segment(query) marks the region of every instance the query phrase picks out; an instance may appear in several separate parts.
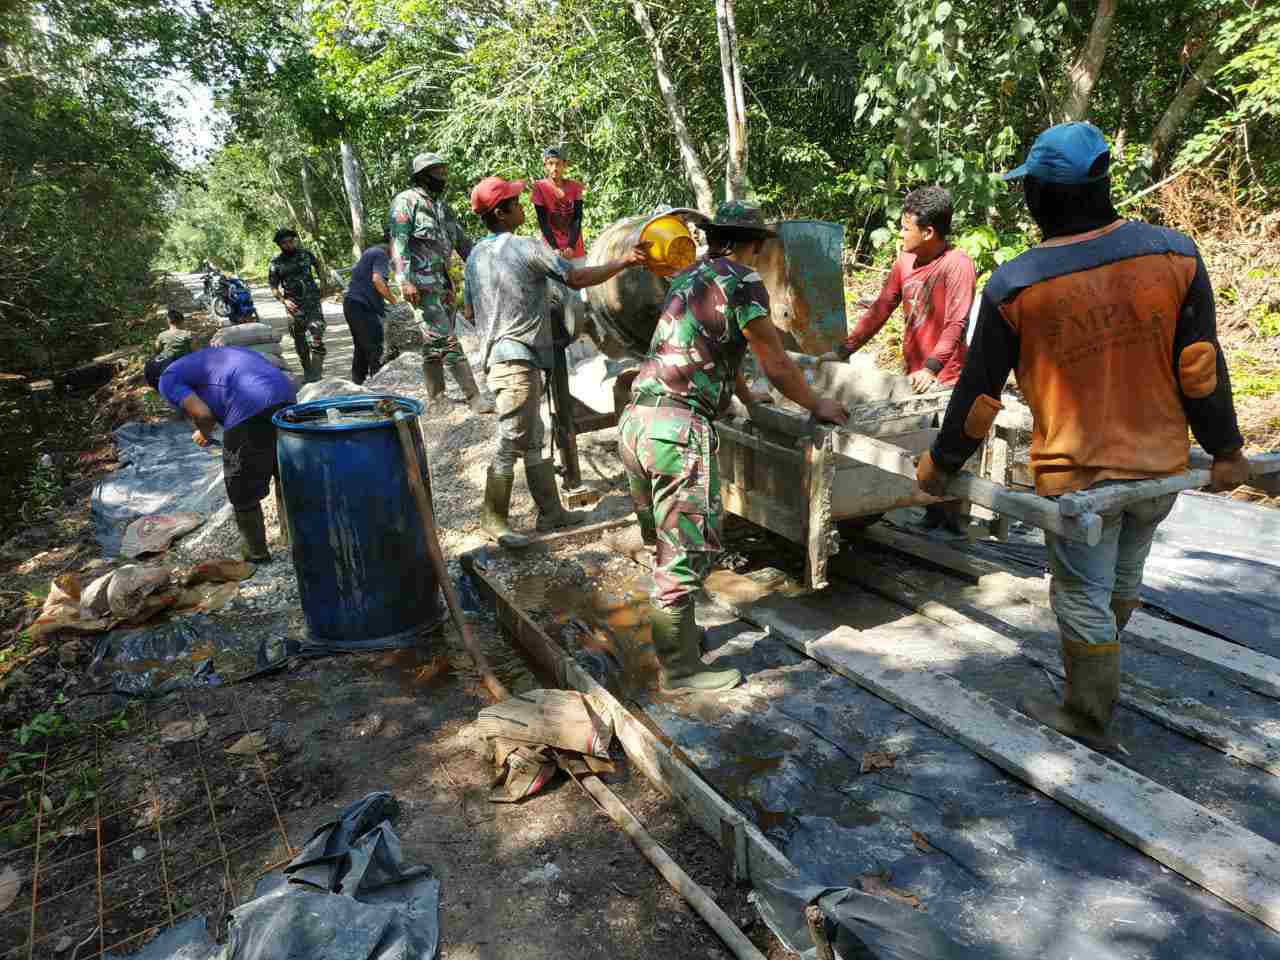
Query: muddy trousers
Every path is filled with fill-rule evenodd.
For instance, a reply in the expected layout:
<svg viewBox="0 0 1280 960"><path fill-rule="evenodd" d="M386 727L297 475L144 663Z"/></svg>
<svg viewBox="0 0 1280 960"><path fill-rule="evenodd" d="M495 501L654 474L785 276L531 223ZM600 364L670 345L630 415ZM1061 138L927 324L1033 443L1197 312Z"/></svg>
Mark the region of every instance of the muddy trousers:
<svg viewBox="0 0 1280 960"><path fill-rule="evenodd" d="M279 475L276 448L276 433L272 418L275 413L290 404L282 403L265 409L231 428L224 430L222 444L224 482L229 501L235 511L246 511L254 508L268 495L271 478Z"/></svg>
<svg viewBox="0 0 1280 960"><path fill-rule="evenodd" d="M1050 601L1063 633L1067 638L1089 645L1114 644L1119 639L1113 603L1137 603L1145 564L1157 527L1171 511L1177 496L1172 494L1138 503L1104 514L1102 540L1093 547L1045 532L1051 574Z"/></svg>
<svg viewBox="0 0 1280 960"><path fill-rule="evenodd" d="M619 422L619 449L639 523L647 541L656 539L653 596L655 602L667 610L685 606L702 586L721 550L722 507L719 482L716 436L710 420L684 407L662 402L654 407L641 400L626 407Z"/></svg>
<svg viewBox="0 0 1280 960"><path fill-rule="evenodd" d="M306 382L314 382L322 378L326 347L324 341L324 335L327 325L320 303L304 304L298 313L290 316L290 331Z"/></svg>
<svg viewBox="0 0 1280 960"><path fill-rule="evenodd" d="M545 461L545 430L541 415L541 404L543 393L543 371L531 363L523 361L492 362L488 370L488 384L495 397L498 420L498 447L492 467L496 475L505 478L514 477L516 460L523 457L527 468Z"/></svg>

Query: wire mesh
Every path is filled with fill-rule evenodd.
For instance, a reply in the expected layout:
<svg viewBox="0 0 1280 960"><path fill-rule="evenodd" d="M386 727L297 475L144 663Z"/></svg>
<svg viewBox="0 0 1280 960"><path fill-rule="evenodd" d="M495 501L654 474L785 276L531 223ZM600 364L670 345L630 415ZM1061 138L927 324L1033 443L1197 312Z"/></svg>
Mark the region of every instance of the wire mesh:
<svg viewBox="0 0 1280 960"><path fill-rule="evenodd" d="M225 748L257 731L236 688L177 691L160 701L134 702L119 711L104 710L77 722L68 734L0 757L0 831L0 960L74 955L77 960L128 955L165 929L204 914L219 937L227 909L250 898L257 879L294 856L280 803L291 788L270 754L255 748L234 755Z"/></svg>

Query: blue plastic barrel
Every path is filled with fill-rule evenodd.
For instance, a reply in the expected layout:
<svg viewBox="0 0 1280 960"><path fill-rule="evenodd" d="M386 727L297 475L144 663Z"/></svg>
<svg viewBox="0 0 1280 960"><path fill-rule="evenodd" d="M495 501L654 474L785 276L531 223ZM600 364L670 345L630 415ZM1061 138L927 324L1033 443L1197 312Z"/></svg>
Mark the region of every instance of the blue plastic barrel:
<svg viewBox="0 0 1280 960"><path fill-rule="evenodd" d="M437 579L430 561L418 508L408 483L402 451L390 413L398 409L420 416L423 406L412 398L371 395L325 399L291 406L275 414L280 480L302 608L313 640L328 646L356 649L414 646L422 630L436 624L442 616Z"/></svg>

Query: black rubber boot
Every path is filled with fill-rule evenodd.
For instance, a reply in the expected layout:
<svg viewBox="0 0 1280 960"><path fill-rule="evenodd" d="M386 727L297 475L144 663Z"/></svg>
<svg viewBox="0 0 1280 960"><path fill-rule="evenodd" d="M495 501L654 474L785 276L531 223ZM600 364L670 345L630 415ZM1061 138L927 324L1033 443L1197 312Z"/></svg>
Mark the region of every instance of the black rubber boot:
<svg viewBox="0 0 1280 960"><path fill-rule="evenodd" d="M578 525L586 518L586 512L570 511L565 509L561 502L553 462L545 461L532 465L526 464L525 469L528 486L538 508L537 531L546 532Z"/></svg>
<svg viewBox="0 0 1280 960"><path fill-rule="evenodd" d="M442 362L437 360L424 360L423 365L423 375L429 402L444 396L446 390Z"/></svg>
<svg viewBox="0 0 1280 960"><path fill-rule="evenodd" d="M311 364L311 353L309 345L303 337L295 336L294 339L295 350L297 354L304 379L304 382L311 382L310 378Z"/></svg>
<svg viewBox="0 0 1280 960"><path fill-rule="evenodd" d="M310 352L309 364L305 371L305 382L310 383L317 382L323 378L324 374L324 364L326 355L326 351L313 349Z"/></svg>
<svg viewBox="0 0 1280 960"><path fill-rule="evenodd" d="M485 396L479 389L474 378L473 372L468 361L464 359L450 365L449 370L455 381L462 390L472 411L476 413L487 414L495 412L495 406L492 400Z"/></svg>
<svg viewBox="0 0 1280 960"><path fill-rule="evenodd" d="M673 608L665 608L653 603L650 615L654 647L661 665L659 678L661 691L668 693L708 692L731 689L741 681L741 673L737 669L707 670L699 654L700 637L694 614L694 606L691 600Z"/></svg>
<svg viewBox="0 0 1280 960"><path fill-rule="evenodd" d="M247 510L234 512L236 524L242 540L241 554L244 560L256 563L269 563L271 559L267 541L264 516L260 505Z"/></svg>
<svg viewBox="0 0 1280 960"><path fill-rule="evenodd" d="M509 506L514 478L498 476L491 467L487 474L485 495L482 513L482 529L501 546L508 548L523 548L529 545L529 537L513 532L509 526Z"/></svg>
<svg viewBox="0 0 1280 960"><path fill-rule="evenodd" d="M1023 710L1042 723L1098 749L1113 749L1116 743L1107 733L1119 692L1121 655L1119 643L1087 644L1063 635L1062 640L1062 654L1066 675L1065 702L1059 703L1044 698L1030 697L1023 699Z"/></svg>

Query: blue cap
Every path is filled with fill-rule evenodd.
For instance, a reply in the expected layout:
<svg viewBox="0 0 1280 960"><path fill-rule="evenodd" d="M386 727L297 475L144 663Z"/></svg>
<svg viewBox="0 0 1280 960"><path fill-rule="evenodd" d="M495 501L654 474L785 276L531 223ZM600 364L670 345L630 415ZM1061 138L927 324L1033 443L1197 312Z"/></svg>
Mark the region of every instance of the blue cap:
<svg viewBox="0 0 1280 960"><path fill-rule="evenodd" d="M1084 122L1071 122L1053 126L1045 131L1035 140L1023 164L1003 176L1005 181L1030 176L1049 183L1076 185L1095 182L1108 175L1109 169L1098 175L1091 176L1089 171L1100 156L1109 153L1109 147L1101 131L1091 124Z"/></svg>

